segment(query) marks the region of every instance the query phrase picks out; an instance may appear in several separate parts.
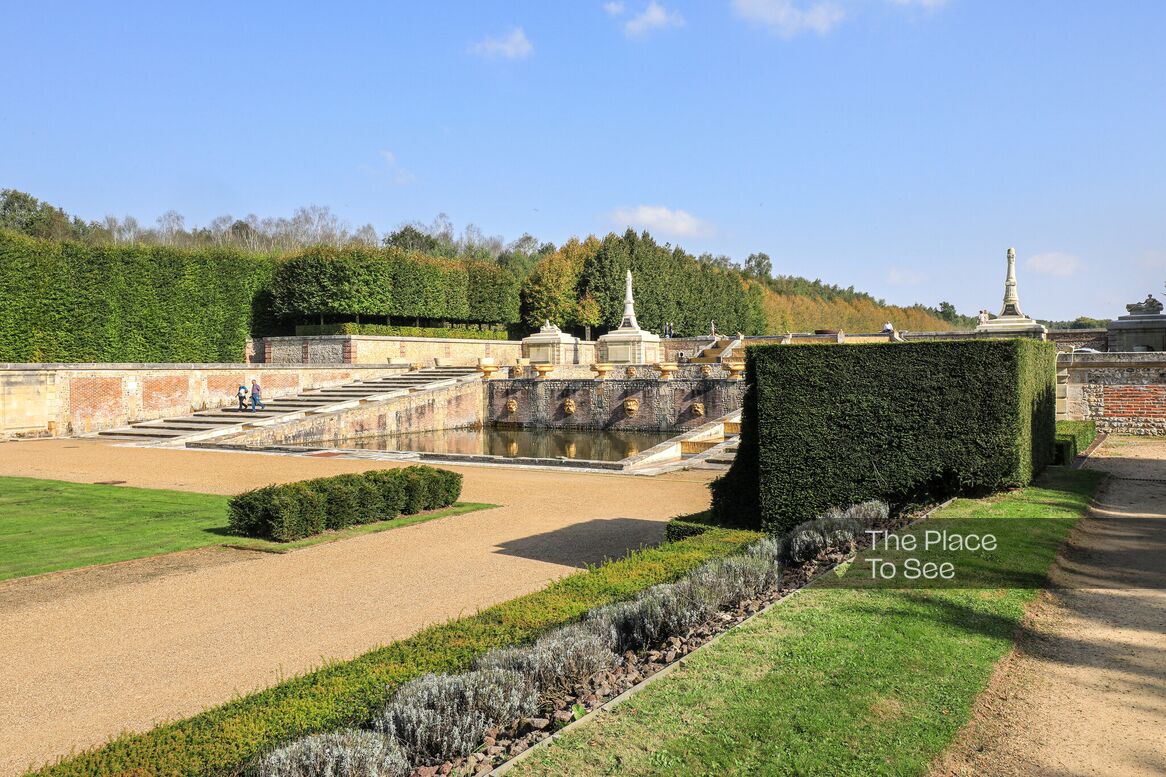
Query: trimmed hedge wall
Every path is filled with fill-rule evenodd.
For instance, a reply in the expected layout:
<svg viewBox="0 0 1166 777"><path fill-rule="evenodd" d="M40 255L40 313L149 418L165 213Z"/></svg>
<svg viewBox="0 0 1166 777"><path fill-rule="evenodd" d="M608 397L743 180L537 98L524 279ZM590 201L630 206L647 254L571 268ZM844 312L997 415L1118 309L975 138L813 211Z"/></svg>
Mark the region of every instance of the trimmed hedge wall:
<svg viewBox="0 0 1166 777"><path fill-rule="evenodd" d="M277 261L269 256L245 254L229 249L188 250L161 246L87 245L65 241L38 240L0 229L0 362L242 362L246 341L252 331L269 329L274 324L259 307Z"/></svg>
<svg viewBox="0 0 1166 777"><path fill-rule="evenodd" d="M1057 464L1071 464L1078 455L1086 450L1095 440L1097 433L1096 424L1092 421L1056 421L1056 456L1055 460Z"/></svg>
<svg viewBox="0 0 1166 777"><path fill-rule="evenodd" d="M509 334L505 329L453 327L421 327L374 324L339 323L320 325L300 325L295 328L296 335L303 336L328 335L355 335L460 339L503 340L509 339Z"/></svg>
<svg viewBox="0 0 1166 777"><path fill-rule="evenodd" d="M273 310L277 316L292 319L310 319L325 315L343 314L506 324L518 321L518 283L510 273L496 263L444 259L393 248L350 247L344 248L314 247L282 262L276 272L273 285Z"/></svg>
<svg viewBox="0 0 1166 777"><path fill-rule="evenodd" d="M690 537L697 536L717 527L710 510L699 513L679 516L671 519L666 525L665 532L665 542L675 542Z"/></svg>
<svg viewBox="0 0 1166 777"><path fill-rule="evenodd" d="M849 345L759 346L747 348L747 379L751 385L745 401L741 442L735 463L725 476L712 484L714 516L725 525L757 527L780 533L831 508L876 499L899 503L1027 485L1053 458L1055 411L1055 346L1051 343L1018 339Z"/></svg>
<svg viewBox="0 0 1166 777"><path fill-rule="evenodd" d="M417 634L347 661L332 662L315 671L238 698L187 719L166 723L144 733L126 733L91 751L74 754L34 772L38 777L93 777L113 775L154 775L181 776L243 774L256 755L303 735L367 723L379 713L397 686L427 673L448 673L468 669L475 658L497 648L529 642L548 630L569 623L595 607L628 599L649 586L674 580L708 560L731 554L758 537L754 533L713 530L699 537L635 552L625 558L557 580L545 589L484 609L480 613L426 628Z"/></svg>
<svg viewBox="0 0 1166 777"><path fill-rule="evenodd" d="M375 470L359 474L347 474L265 487L240 494L230 501L228 509L230 529L237 534L286 542L314 535L326 530L338 530L354 525L392 519L402 514L408 515L449 506L457 502L462 486L462 475L450 471L419 465L401 469Z"/></svg>

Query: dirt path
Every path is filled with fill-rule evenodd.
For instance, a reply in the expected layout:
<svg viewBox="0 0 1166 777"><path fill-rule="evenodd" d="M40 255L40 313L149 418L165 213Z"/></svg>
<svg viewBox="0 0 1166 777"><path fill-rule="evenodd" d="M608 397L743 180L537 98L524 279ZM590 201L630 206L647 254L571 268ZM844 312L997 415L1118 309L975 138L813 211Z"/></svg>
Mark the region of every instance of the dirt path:
<svg viewBox="0 0 1166 777"><path fill-rule="evenodd" d="M959 743L933 771L933 775L1012 775L1062 777L1085 775L1166 775L1166 440L1109 439L1087 465L1111 474L1090 516L1079 525L1053 571L1056 589L1044 592L1032 607L1015 651L997 669Z"/></svg>
<svg viewBox="0 0 1166 777"><path fill-rule="evenodd" d="M182 717L331 660L347 658L439 622L533 590L580 567L660 539L664 519L708 506L707 473L650 478L515 469L450 467L466 475L463 499L504 505L498 508L308 548L287 555L237 554L215 549L0 583L0 774L10 774L70 751L95 745L124 729L143 730L163 720ZM362 461L117 447L78 440L0 443L0 473L75 481L126 480L128 485L228 493L273 482L393 465Z"/></svg>

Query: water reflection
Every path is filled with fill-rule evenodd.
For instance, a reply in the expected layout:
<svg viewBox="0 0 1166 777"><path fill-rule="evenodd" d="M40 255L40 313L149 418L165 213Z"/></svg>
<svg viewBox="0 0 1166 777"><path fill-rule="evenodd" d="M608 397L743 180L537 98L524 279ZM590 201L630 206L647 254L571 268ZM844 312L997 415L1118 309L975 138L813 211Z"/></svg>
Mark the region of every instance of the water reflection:
<svg viewBox="0 0 1166 777"><path fill-rule="evenodd" d="M483 429L460 429L316 442L313 446L325 445L333 448L501 456L511 458L562 458L601 461L616 461L633 456L674 436L674 432L617 431L603 430L538 430L487 428Z"/></svg>

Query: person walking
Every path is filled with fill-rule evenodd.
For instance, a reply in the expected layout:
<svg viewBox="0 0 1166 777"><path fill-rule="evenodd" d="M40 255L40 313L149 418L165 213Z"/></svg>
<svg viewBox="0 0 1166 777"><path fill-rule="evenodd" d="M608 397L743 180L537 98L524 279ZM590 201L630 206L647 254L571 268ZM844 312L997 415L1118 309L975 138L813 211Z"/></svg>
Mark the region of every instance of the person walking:
<svg viewBox="0 0 1166 777"><path fill-rule="evenodd" d="M251 390L250 394L251 400L251 411L254 412L257 408L261 409L265 409L265 405L262 400L262 390L260 384L253 378L251 385Z"/></svg>
<svg viewBox="0 0 1166 777"><path fill-rule="evenodd" d="M241 412L247 410L247 406L248 390L246 384L240 384L237 391L238 405L238 410Z"/></svg>

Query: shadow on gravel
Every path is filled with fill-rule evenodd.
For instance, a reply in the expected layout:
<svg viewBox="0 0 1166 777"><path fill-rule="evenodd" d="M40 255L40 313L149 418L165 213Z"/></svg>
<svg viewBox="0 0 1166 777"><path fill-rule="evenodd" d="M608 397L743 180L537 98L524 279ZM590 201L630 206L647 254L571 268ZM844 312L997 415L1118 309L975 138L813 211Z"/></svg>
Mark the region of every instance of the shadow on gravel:
<svg viewBox="0 0 1166 777"><path fill-rule="evenodd" d="M579 568L622 557L643 546L657 544L662 540L666 523L662 521L619 517L608 519L595 519L499 544L497 553Z"/></svg>

